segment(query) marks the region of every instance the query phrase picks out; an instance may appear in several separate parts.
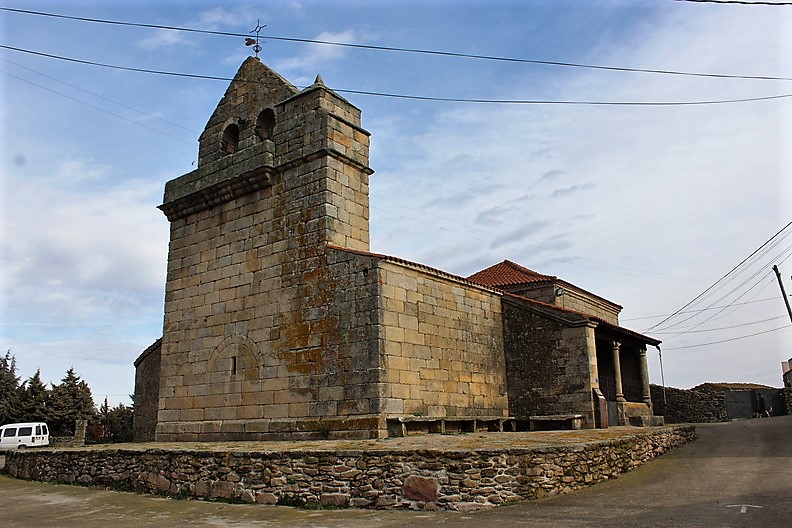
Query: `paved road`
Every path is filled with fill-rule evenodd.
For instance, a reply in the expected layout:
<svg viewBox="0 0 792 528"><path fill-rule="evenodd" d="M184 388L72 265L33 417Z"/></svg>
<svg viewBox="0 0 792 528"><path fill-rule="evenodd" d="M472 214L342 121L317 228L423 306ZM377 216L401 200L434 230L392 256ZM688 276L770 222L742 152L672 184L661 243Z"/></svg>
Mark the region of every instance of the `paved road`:
<svg viewBox="0 0 792 528"><path fill-rule="evenodd" d="M154 526L183 527L200 526L314 528L462 527L467 528L496 526L523 527L608 528L633 527L792 527L792 420L791 416L698 426L700 440L680 448L618 479L567 495L474 513L336 510L310 511L288 508L173 500L133 494L26 482L0 477L0 523L4 526L123 527Z"/></svg>

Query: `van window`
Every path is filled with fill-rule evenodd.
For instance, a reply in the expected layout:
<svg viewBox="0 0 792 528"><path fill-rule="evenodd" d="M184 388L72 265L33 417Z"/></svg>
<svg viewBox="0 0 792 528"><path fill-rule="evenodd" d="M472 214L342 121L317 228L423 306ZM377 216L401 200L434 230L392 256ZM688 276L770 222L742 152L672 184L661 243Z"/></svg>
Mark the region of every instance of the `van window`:
<svg viewBox="0 0 792 528"><path fill-rule="evenodd" d="M46 424L43 424L42 426L44 435L48 435L48 429Z"/></svg>
<svg viewBox="0 0 792 528"><path fill-rule="evenodd" d="M42 435L41 427L42 426L38 425L36 427L36 435L38 436Z"/></svg>
<svg viewBox="0 0 792 528"><path fill-rule="evenodd" d="M30 427L20 427L18 432L18 436L28 436L32 435L33 431L33 426L28 426Z"/></svg>
<svg viewBox="0 0 792 528"><path fill-rule="evenodd" d="M16 436L16 428L6 428L3 433L3 437L12 437Z"/></svg>

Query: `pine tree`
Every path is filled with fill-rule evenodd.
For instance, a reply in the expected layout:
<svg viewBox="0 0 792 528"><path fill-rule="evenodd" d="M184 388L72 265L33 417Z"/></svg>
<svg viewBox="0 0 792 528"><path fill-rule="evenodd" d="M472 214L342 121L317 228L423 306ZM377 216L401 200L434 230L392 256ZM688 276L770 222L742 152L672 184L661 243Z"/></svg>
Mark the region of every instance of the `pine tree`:
<svg viewBox="0 0 792 528"><path fill-rule="evenodd" d="M19 378L16 373L16 363L15 358L8 349L4 356L0 356L0 424L13 423L21 419L22 415L20 404L20 391Z"/></svg>
<svg viewBox="0 0 792 528"><path fill-rule="evenodd" d="M23 384L21 391L21 406L23 415L26 421L42 421L47 422L51 421L49 409L47 404L49 397L49 391L46 386L42 381L40 375L40 370L37 369L36 373Z"/></svg>
<svg viewBox="0 0 792 528"><path fill-rule="evenodd" d="M75 372L71 367L67 372L61 383L52 387L48 404L51 415L51 429L58 435L69 435L74 434L76 421L82 419L89 420L94 417L96 412L90 388Z"/></svg>
<svg viewBox="0 0 792 528"><path fill-rule="evenodd" d="M133 409L120 403L116 406L108 411L108 420L112 442L131 442L133 438Z"/></svg>

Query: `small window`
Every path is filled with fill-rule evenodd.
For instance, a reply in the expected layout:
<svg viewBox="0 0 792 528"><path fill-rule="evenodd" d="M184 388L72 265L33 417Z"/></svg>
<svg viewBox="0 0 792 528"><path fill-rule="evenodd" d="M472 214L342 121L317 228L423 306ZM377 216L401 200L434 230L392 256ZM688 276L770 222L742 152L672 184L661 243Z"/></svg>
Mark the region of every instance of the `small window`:
<svg viewBox="0 0 792 528"><path fill-rule="evenodd" d="M42 426L44 435L48 435L48 428L46 424L43 424Z"/></svg>
<svg viewBox="0 0 792 528"><path fill-rule="evenodd" d="M42 430L40 425L37 425L36 428L36 434L37 436L41 436L42 434Z"/></svg>
<svg viewBox="0 0 792 528"><path fill-rule="evenodd" d="M236 376L237 372L237 357L235 356L231 358L231 374Z"/></svg>
<svg viewBox="0 0 792 528"><path fill-rule="evenodd" d="M235 124L231 124L226 127L223 133L221 145L222 149L225 154L231 154L237 151L239 139L239 127Z"/></svg>
<svg viewBox="0 0 792 528"><path fill-rule="evenodd" d="M262 140L273 140L274 136L275 118L274 110L267 108L259 114L256 123L255 131L257 136Z"/></svg>
<svg viewBox="0 0 792 528"><path fill-rule="evenodd" d="M16 428L6 428L3 433L3 437L12 437L16 436Z"/></svg>
<svg viewBox="0 0 792 528"><path fill-rule="evenodd" d="M18 436L31 436L33 433L33 427L31 426L29 427L20 427L18 432Z"/></svg>

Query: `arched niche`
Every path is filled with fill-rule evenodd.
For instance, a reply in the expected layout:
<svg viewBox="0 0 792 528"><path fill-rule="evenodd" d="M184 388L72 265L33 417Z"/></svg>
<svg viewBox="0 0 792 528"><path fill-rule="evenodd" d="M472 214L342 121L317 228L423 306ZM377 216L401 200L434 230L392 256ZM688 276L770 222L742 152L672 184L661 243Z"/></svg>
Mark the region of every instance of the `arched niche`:
<svg viewBox="0 0 792 528"><path fill-rule="evenodd" d="M255 130L257 137L261 140L274 140L274 130L276 122L274 111L270 108L265 108L259 115L256 121Z"/></svg>
<svg viewBox="0 0 792 528"><path fill-rule="evenodd" d="M239 142L240 131L238 125L233 123L226 126L223 132L221 144L222 151L225 155L232 154L237 151Z"/></svg>

